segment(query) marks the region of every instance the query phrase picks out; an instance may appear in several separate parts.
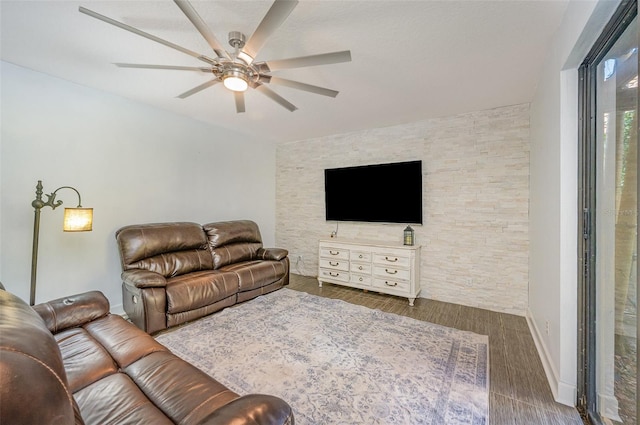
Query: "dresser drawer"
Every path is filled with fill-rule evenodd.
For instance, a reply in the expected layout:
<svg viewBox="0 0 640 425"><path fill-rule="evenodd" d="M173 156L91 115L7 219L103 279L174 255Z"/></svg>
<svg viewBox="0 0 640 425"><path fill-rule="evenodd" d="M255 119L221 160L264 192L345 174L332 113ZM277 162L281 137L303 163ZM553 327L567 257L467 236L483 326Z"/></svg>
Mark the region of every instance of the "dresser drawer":
<svg viewBox="0 0 640 425"><path fill-rule="evenodd" d="M330 281L331 280L335 280L345 282L349 282L349 273L347 272L336 270L320 269L319 274L320 274L319 279L324 280Z"/></svg>
<svg viewBox="0 0 640 425"><path fill-rule="evenodd" d="M348 260L349 258L349 250L347 249L338 248L322 246L320 248L320 257L323 257L335 259Z"/></svg>
<svg viewBox="0 0 640 425"><path fill-rule="evenodd" d="M404 292L408 293L410 290L410 283L406 281L397 280L393 279L388 279L374 278L372 286L374 288L378 288L386 290L391 290L400 292Z"/></svg>
<svg viewBox="0 0 640 425"><path fill-rule="evenodd" d="M332 269L344 271L349 271L349 262L345 260L321 258L319 264L321 268Z"/></svg>
<svg viewBox="0 0 640 425"><path fill-rule="evenodd" d="M359 275L353 272L350 276L350 282L361 286L371 286L371 281L372 279L370 275Z"/></svg>
<svg viewBox="0 0 640 425"><path fill-rule="evenodd" d="M375 253L373 256L373 260L374 264L381 265L387 265L395 267L409 267L410 263L409 257L405 255L399 255L391 253Z"/></svg>
<svg viewBox="0 0 640 425"><path fill-rule="evenodd" d="M370 263L363 263L351 262L350 267L350 271L355 273L359 273L370 274L372 269Z"/></svg>
<svg viewBox="0 0 640 425"><path fill-rule="evenodd" d="M352 251L350 257L351 261L366 262L371 262L371 252L361 251L354 251L356 250Z"/></svg>
<svg viewBox="0 0 640 425"><path fill-rule="evenodd" d="M388 267L375 265L374 268L374 276L379 277L392 279L399 280L409 280L411 275L410 270L406 269L399 269L394 267L386 266Z"/></svg>

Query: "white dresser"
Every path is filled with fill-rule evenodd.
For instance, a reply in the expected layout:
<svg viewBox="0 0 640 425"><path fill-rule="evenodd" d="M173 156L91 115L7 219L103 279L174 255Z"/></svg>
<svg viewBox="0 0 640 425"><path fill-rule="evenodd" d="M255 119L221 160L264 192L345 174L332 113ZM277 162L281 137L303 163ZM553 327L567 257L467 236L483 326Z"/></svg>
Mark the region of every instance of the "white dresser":
<svg viewBox="0 0 640 425"><path fill-rule="evenodd" d="M420 246L407 246L374 241L360 241L335 238L319 241L319 260L318 279L320 287L324 282L364 289L408 298L409 305L413 306L414 302L420 291Z"/></svg>

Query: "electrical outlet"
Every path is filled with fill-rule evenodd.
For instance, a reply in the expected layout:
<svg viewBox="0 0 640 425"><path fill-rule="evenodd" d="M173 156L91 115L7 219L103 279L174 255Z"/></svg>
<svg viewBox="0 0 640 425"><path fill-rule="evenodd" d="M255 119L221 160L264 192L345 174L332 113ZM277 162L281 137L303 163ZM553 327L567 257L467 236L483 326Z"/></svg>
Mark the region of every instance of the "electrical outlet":
<svg viewBox="0 0 640 425"><path fill-rule="evenodd" d="M545 331L548 336L550 332L549 322L548 320L546 321L545 322Z"/></svg>
<svg viewBox="0 0 640 425"><path fill-rule="evenodd" d="M297 257L297 261L303 261L303 257L302 255L298 255Z"/></svg>

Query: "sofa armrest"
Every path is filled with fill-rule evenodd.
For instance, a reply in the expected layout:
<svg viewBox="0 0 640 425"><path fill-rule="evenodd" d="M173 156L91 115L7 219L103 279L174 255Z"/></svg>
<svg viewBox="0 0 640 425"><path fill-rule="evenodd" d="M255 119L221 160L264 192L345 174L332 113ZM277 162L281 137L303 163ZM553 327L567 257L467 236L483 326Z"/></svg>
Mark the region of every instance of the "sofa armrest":
<svg viewBox="0 0 640 425"><path fill-rule="evenodd" d="M133 270L127 270L121 273L121 277L124 283L131 286L139 288L161 287L165 287L167 283L165 277L158 273L146 270L135 269Z"/></svg>
<svg viewBox="0 0 640 425"><path fill-rule="evenodd" d="M288 256L288 252L286 249L276 248L259 248L256 254L258 259L262 260L266 260L279 261Z"/></svg>
<svg viewBox="0 0 640 425"><path fill-rule="evenodd" d="M33 306L34 310L43 318L48 328L53 334L69 328L77 327L107 315L110 309L109 302L102 292L98 291L92 291L84 293L61 298Z"/></svg>
<svg viewBox="0 0 640 425"><path fill-rule="evenodd" d="M279 398L274 396L257 394L251 394L240 397L214 411L199 423L199 425L295 425L294 416L291 408L286 402Z"/></svg>

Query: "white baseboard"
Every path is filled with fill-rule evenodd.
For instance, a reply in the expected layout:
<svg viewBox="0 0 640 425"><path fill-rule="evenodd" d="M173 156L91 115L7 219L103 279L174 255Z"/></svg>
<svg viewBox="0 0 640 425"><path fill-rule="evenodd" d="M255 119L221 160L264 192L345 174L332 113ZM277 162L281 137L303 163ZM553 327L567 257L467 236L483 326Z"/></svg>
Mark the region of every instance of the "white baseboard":
<svg viewBox="0 0 640 425"><path fill-rule="evenodd" d="M599 394L597 395L598 403L598 410L601 415L614 421L623 422L619 415L619 411L618 400L614 396L610 395Z"/></svg>
<svg viewBox="0 0 640 425"><path fill-rule="evenodd" d="M541 333L532 317L531 311L527 309L526 319L539 355L555 401L562 404L573 407L576 405L577 395L577 389L575 385L568 384L560 380L559 376L550 356Z"/></svg>
<svg viewBox="0 0 640 425"><path fill-rule="evenodd" d="M559 380L558 387L557 396L555 399L557 402L571 407L575 407L577 403L577 386L560 381Z"/></svg>

